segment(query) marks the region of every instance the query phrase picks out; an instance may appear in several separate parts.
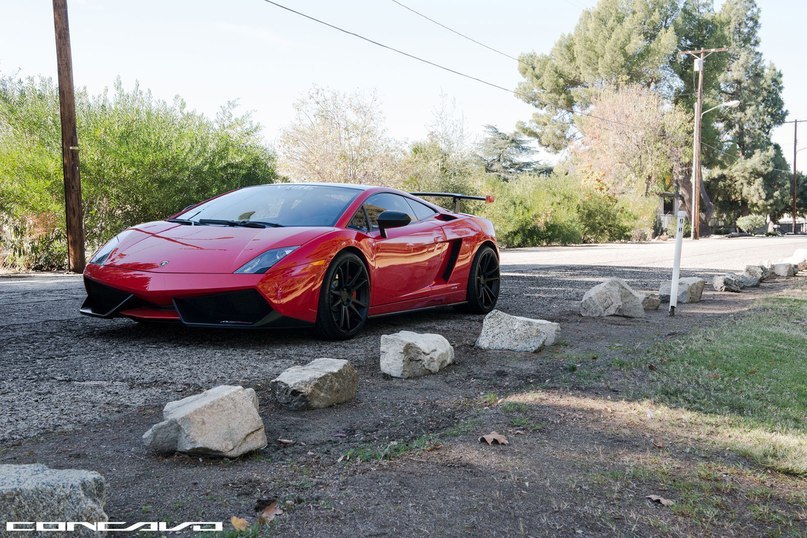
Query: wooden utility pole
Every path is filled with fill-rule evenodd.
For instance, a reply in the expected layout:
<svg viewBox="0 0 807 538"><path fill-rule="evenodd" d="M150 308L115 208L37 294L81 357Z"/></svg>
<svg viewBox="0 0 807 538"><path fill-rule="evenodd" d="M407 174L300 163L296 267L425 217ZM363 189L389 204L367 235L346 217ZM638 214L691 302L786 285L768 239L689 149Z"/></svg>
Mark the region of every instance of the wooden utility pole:
<svg viewBox="0 0 807 538"><path fill-rule="evenodd" d="M794 123L794 139L793 168L792 191L792 218L793 234L796 235L797 205L797 166L796 168L797 160L797 151L798 153L797 144L798 146L797 137L797 127L799 122L803 123L807 120L792 120L783 123Z"/></svg>
<svg viewBox="0 0 807 538"><path fill-rule="evenodd" d="M691 238L695 240L700 238L700 193L702 182L700 161L703 90L705 59L713 53L727 51L727 48L716 48L714 49L707 49L680 51L680 55L692 55L695 59L695 64L698 75L697 97L695 107L695 122L693 146L692 196L691 219Z"/></svg>
<svg viewBox="0 0 807 538"><path fill-rule="evenodd" d="M66 0L53 0L53 7L58 73L64 180L65 202L69 268L72 272L81 273L85 266L85 255L82 205L75 103L71 50Z"/></svg>

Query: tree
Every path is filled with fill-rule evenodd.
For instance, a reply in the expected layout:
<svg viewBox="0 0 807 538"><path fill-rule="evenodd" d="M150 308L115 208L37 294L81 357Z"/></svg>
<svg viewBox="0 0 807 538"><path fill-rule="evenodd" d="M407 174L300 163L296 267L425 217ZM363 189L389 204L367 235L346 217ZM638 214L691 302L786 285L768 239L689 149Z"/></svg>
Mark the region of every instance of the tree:
<svg viewBox="0 0 807 538"><path fill-rule="evenodd" d="M282 132L278 149L280 171L293 180L356 183L368 183L392 185L401 182L398 168L401 152L394 142L386 136L380 105L374 95L366 97L358 93L348 94L314 87L307 96L295 103L296 117L293 123Z"/></svg>
<svg viewBox="0 0 807 538"><path fill-rule="evenodd" d="M782 124L786 116L782 94L782 73L771 64L765 61L759 49L760 11L754 0L727 0L716 16L729 49L726 55L726 69L717 77L718 83L713 99L718 103L733 100L740 101L739 107L721 109L714 119L722 134L713 148L712 169L707 176L709 191L717 193L716 204L724 214L766 213L775 218L787 209L788 183L787 163L780 148L771 142L771 133L774 127Z"/></svg>
<svg viewBox="0 0 807 538"><path fill-rule="evenodd" d="M663 88L673 84L675 77L668 65L675 54L677 41L674 26L680 8L678 0L601 0L595 8L584 11L573 34L562 35L549 54L525 53L519 58L519 71L525 80L519 84L517 92L519 97L537 109L530 122L519 124L519 130L537 139L542 146L557 151L565 149L574 138L574 112L586 111L599 88L632 83L654 88Z"/></svg>
<svg viewBox="0 0 807 538"><path fill-rule="evenodd" d="M592 107L595 117L582 116L577 121L582 137L573 152L575 162L590 176L605 184L610 192L615 195L634 194L645 196L673 190L673 171L681 167L686 161L685 153L690 141L691 126L689 117L678 107L665 103L659 94L641 86L631 85L620 89L610 88L603 89L592 101Z"/></svg>
<svg viewBox="0 0 807 538"><path fill-rule="evenodd" d="M551 168L543 166L537 161L530 159L536 151L528 138L518 132L506 133L491 125L485 125L486 135L482 142L478 144L476 155L482 163L486 172L494 174L503 181L508 181L520 174L536 172L545 174L551 172Z"/></svg>

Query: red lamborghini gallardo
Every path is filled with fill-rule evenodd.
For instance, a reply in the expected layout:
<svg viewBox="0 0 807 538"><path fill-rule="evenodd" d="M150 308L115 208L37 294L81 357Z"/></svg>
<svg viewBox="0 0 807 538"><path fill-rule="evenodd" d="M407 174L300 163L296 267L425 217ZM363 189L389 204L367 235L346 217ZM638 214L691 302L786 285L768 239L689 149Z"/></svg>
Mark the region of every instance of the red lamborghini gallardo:
<svg viewBox="0 0 807 538"><path fill-rule="evenodd" d="M119 234L94 254L83 274L87 295L81 313L102 318L125 317L140 321L177 321L192 327L253 327L313 324L324 337L346 340L359 332L369 317L446 305L460 305L474 314L492 311L499 296L499 259L493 225L482 218L458 212L458 201L469 196L435 193L454 199L454 212L407 193L388 188L333 184L274 184L242 188L190 207L168 219L134 226Z"/></svg>

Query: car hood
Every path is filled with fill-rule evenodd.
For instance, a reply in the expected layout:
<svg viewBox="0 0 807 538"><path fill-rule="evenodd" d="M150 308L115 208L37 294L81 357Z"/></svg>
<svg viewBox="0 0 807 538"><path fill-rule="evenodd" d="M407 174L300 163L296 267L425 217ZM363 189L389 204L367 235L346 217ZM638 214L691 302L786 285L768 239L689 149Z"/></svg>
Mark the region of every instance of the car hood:
<svg viewBox="0 0 807 538"><path fill-rule="evenodd" d="M333 228L315 227L252 228L211 225L199 226L182 225L160 221L140 225L130 228L123 234L118 245L108 258L104 265L123 269L167 273L192 273L201 274L232 273L256 256L270 249L302 245L334 229Z"/></svg>

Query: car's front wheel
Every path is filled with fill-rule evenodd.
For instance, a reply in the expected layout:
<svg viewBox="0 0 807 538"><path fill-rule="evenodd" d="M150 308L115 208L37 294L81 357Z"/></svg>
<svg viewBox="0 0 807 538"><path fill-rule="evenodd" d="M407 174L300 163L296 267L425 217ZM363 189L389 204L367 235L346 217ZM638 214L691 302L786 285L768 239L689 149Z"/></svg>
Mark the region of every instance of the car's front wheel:
<svg viewBox="0 0 807 538"><path fill-rule="evenodd" d="M321 335L329 339L342 340L351 338L357 334L365 324L369 310L370 284L367 270L361 258L352 252L342 252L336 256L328 268L321 288L316 327Z"/></svg>

